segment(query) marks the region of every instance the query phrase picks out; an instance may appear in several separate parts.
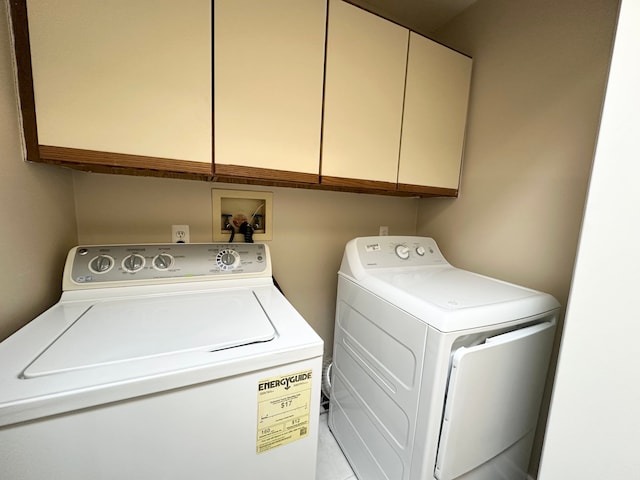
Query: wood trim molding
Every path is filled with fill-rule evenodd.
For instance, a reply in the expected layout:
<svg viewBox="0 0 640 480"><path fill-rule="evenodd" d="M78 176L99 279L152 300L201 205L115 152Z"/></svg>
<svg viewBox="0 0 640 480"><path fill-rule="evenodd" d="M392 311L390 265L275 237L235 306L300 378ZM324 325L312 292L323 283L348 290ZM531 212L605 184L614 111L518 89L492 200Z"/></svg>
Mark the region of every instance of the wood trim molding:
<svg viewBox="0 0 640 480"><path fill-rule="evenodd" d="M359 189L370 190L396 191L396 184L391 182L357 179L329 176L321 176L321 185Z"/></svg>
<svg viewBox="0 0 640 480"><path fill-rule="evenodd" d="M458 189L445 188L441 187L421 186L422 185L403 184L401 183L397 185L397 190L400 192L409 192L421 196L456 197L458 196Z"/></svg>
<svg viewBox="0 0 640 480"><path fill-rule="evenodd" d="M25 144L26 161L40 162L39 154L35 105L29 35L26 0L11 0L7 3L9 7L11 35L13 35L16 67L16 74L22 126Z"/></svg>
<svg viewBox="0 0 640 480"><path fill-rule="evenodd" d="M60 165L84 171L103 173L192 179L218 182L312 189L395 196L446 197L457 197L457 190L404 184L397 185L390 182L383 182L335 177L322 177L322 183L313 180L320 179L318 175L229 165L215 165L215 174L212 175L211 165L207 163L80 149L41 145L39 149L39 157L41 162Z"/></svg>
<svg viewBox="0 0 640 480"><path fill-rule="evenodd" d="M322 177L322 182L312 181L319 179L318 175L229 165L215 165L215 174L212 175L211 165L207 163L80 149L43 145L39 147L39 157L41 162L65 166L79 170L106 173L192 179L241 184L252 184L272 186L301 188L394 196L449 197L457 197L457 190L451 189L385 182L334 177Z"/></svg>
<svg viewBox="0 0 640 480"><path fill-rule="evenodd" d="M400 196L441 197L457 197L459 193L457 189L406 184L397 184L389 182L366 180L326 176L322 176L320 184L328 189L359 192L363 193L384 194Z"/></svg>
<svg viewBox="0 0 640 480"><path fill-rule="evenodd" d="M213 169L214 181L219 177L225 177L251 179L308 184L319 184L319 175L317 174L270 169L224 164L218 164L214 163Z"/></svg>
<svg viewBox="0 0 640 480"><path fill-rule="evenodd" d="M153 171L172 173L202 175L210 177L212 173L210 163L181 160L98 151L63 147L40 145L39 150L41 161L71 166L83 167L82 169L87 170L89 166L96 166L112 168Z"/></svg>

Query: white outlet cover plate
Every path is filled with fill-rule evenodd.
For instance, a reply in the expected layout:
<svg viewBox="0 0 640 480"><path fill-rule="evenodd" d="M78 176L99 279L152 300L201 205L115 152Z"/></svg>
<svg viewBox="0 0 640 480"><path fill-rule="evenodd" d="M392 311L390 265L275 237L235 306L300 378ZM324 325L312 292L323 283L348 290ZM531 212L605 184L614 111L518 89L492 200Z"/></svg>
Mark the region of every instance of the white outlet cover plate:
<svg viewBox="0 0 640 480"><path fill-rule="evenodd" d="M190 243L190 236L189 225L172 225L172 234L171 243Z"/></svg>

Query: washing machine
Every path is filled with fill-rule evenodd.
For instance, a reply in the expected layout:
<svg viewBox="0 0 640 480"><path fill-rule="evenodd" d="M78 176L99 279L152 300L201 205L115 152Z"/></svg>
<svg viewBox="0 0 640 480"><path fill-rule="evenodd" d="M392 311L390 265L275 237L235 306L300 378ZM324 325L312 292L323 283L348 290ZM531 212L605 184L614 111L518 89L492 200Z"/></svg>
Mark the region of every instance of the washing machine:
<svg viewBox="0 0 640 480"><path fill-rule="evenodd" d="M315 480L323 342L274 285L268 245L261 244L153 244L84 246L71 249L64 268L63 292L59 302L0 344L0 478L27 480L201 479L232 480L242 479Z"/></svg>
<svg viewBox="0 0 640 480"><path fill-rule="evenodd" d="M550 295L455 268L446 261L432 238L387 236L357 238L347 243L339 273L329 418L330 428L359 480L507 480L526 479L531 450L548 369L559 308L558 302Z"/></svg>

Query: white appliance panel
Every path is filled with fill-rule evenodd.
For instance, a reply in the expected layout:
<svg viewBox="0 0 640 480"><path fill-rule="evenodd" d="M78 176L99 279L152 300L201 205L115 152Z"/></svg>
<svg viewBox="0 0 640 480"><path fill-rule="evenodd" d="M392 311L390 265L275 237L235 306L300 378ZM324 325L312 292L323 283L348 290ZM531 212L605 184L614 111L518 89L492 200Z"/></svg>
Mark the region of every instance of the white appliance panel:
<svg viewBox="0 0 640 480"><path fill-rule="evenodd" d="M349 392L342 382L340 377L335 376L332 386L332 394L336 399L331 408L330 427L351 466L359 479L376 480L388 480L405 478L406 462L398 453L392 441L380 431L358 401Z"/></svg>
<svg viewBox="0 0 640 480"><path fill-rule="evenodd" d="M384 301L372 303L368 295L357 288L353 282L339 277L337 286L341 294L336 308L338 312L337 319L339 333L345 333L341 340L349 349L354 351L376 374L387 390L395 394L402 395L402 391L413 390L418 382L422 371L427 326L414 321L410 316L398 311L392 304Z"/></svg>
<svg viewBox="0 0 640 480"><path fill-rule="evenodd" d="M446 309L472 308L505 302L516 302L520 300L537 294L537 292L459 269L446 268L424 269L414 272L393 273L385 276L376 274L394 287L424 302Z"/></svg>
<svg viewBox="0 0 640 480"><path fill-rule="evenodd" d="M398 450L404 448L408 445L411 424L411 420L401 406L396 403L393 394L380 387L379 380L375 375L353 356L353 352L346 351L342 346L337 346L336 357L340 362L333 365L333 374L336 387L333 391L346 390L346 395L351 395L356 401L360 402L362 407L383 433ZM336 401L340 402L341 395L336 395Z"/></svg>
<svg viewBox="0 0 640 480"><path fill-rule="evenodd" d="M151 395L102 405L68 414L49 416L33 421L0 428L0 478L27 480L59 479L70 480L112 480L117 479L164 480L209 478L219 480L257 479L270 480L315 480L317 441L317 421L311 423L306 437L260 454L256 453L258 402L258 382L262 379L304 370L321 371L321 361L320 357L313 359L162 392ZM308 417L313 420L319 416L319 402L313 399ZM317 375L313 382L312 390L319 393L321 376Z"/></svg>
<svg viewBox="0 0 640 480"><path fill-rule="evenodd" d="M274 328L251 290L235 290L235 291L193 294L165 295L161 297L137 298L99 302L91 306L25 370L24 376L29 378L72 370L157 356L175 354L194 350L213 351L274 339L275 333Z"/></svg>
<svg viewBox="0 0 640 480"><path fill-rule="evenodd" d="M555 325L545 322L487 339L484 344L467 348L463 347L454 352L436 468L436 477L440 480L453 480L495 457L535 430L550 357ZM526 476L526 471L520 471L519 475Z"/></svg>

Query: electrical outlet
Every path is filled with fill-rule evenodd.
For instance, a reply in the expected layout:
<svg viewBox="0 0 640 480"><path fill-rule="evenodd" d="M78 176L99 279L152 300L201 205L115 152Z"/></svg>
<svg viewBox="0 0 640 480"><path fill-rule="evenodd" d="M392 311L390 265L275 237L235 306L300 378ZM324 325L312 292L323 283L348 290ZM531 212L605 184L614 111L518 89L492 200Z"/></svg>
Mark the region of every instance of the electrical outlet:
<svg viewBox="0 0 640 480"><path fill-rule="evenodd" d="M389 234L389 230L388 226L380 226L379 229L379 235L382 236L388 236Z"/></svg>
<svg viewBox="0 0 640 480"><path fill-rule="evenodd" d="M190 243L190 238L189 225L172 225L172 243Z"/></svg>

